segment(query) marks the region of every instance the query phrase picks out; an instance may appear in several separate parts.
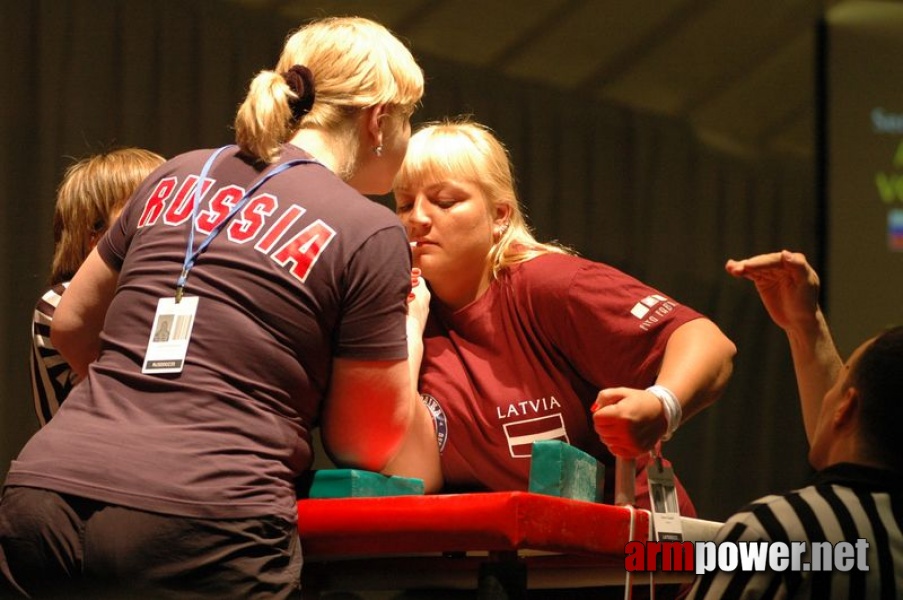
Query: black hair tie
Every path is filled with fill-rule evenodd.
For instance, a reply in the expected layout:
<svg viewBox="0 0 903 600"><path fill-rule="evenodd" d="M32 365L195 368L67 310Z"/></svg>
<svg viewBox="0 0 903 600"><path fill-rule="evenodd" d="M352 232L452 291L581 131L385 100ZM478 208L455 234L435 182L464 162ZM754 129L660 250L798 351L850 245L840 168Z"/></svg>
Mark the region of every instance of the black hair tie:
<svg viewBox="0 0 903 600"><path fill-rule="evenodd" d="M315 98L315 89L312 72L307 67L300 65L294 65L288 71L281 74L289 87L298 98L289 98L289 104L294 120L299 120L310 111L313 106Z"/></svg>

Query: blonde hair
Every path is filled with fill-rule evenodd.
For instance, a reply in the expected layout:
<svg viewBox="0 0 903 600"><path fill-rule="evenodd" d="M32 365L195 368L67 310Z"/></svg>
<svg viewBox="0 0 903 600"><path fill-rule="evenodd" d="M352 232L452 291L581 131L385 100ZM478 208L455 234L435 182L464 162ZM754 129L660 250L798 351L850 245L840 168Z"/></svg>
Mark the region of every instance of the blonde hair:
<svg viewBox="0 0 903 600"><path fill-rule="evenodd" d="M485 197L491 214L499 204L509 206L508 222L498 241L490 251L489 260L494 278L506 267L549 253L571 254L571 250L554 243L542 243L537 240L528 224L515 192L515 184L509 152L487 126L465 119L427 123L411 137L405 159L395 179L395 188L411 189L425 183L452 179L465 181L478 185Z"/></svg>
<svg viewBox="0 0 903 600"><path fill-rule="evenodd" d="M311 22L289 36L275 69L261 71L252 81L247 95L235 118L236 141L244 153L265 162L278 160L281 145L290 139L300 128L320 128L333 134L339 155L344 158L343 172L354 161L358 148L356 121L361 109L383 104L390 105L403 113L410 113L422 97L424 85L423 73L408 49L385 27L373 21L357 17L332 17ZM297 98L282 75L295 65L305 66L312 72L315 91L314 103L309 112L296 121L288 102Z"/></svg>
<svg viewBox="0 0 903 600"><path fill-rule="evenodd" d="M113 218L121 209L138 186L152 171L165 162L164 158L150 151L137 148L125 148L90 156L73 164L68 168L58 189L53 221L55 249L51 267L50 284L54 285L72 278L100 237L112 224Z"/></svg>

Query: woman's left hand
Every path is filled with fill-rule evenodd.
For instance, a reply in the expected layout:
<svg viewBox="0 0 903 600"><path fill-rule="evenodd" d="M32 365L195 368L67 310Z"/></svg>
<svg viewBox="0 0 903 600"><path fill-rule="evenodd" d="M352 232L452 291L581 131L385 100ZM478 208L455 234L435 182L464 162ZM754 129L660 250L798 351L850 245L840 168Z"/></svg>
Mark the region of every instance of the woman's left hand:
<svg viewBox="0 0 903 600"><path fill-rule="evenodd" d="M633 458L651 450L667 430L667 421L661 401L653 394L645 390L620 387L601 390L592 408L594 427L601 440L613 455L625 458Z"/></svg>

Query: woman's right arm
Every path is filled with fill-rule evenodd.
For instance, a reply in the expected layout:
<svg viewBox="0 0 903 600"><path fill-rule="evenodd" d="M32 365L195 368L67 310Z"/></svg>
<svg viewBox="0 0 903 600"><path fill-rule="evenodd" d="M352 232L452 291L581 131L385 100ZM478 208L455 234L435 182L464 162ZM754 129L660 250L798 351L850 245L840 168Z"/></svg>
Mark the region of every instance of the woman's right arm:
<svg viewBox="0 0 903 600"><path fill-rule="evenodd" d="M324 440L335 461L386 474L423 479L427 493L439 491L443 483L436 434L431 414L420 400L417 383L423 350L422 335L429 308L429 292L417 273L412 275L412 291L409 300L406 322L409 355L407 361L367 361L336 359L333 366L332 381L321 424Z"/></svg>
<svg viewBox="0 0 903 600"><path fill-rule="evenodd" d="M407 361L372 361L335 359L328 398L325 403L321 423L324 443L337 464L395 475L423 479L427 493L438 491L442 483L437 442L431 416L411 385Z"/></svg>
<svg viewBox="0 0 903 600"><path fill-rule="evenodd" d="M415 433L407 436L406 441L384 471L389 474L401 474L414 470L425 470L427 477L427 491L439 491L443 484L437 438L432 416L426 406L421 402L418 387L419 375L423 354L423 335L429 311L430 293L425 282L420 277L420 270L415 268L412 272L412 290L408 300L408 312L406 320L406 329L408 345L408 368L413 395L418 399L414 413Z"/></svg>

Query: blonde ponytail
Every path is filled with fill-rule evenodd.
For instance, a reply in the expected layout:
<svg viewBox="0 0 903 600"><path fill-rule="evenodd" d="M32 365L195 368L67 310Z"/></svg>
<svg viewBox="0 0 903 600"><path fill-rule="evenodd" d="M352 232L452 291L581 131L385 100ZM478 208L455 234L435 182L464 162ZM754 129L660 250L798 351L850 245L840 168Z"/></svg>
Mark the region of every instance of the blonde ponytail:
<svg viewBox="0 0 903 600"><path fill-rule="evenodd" d="M243 153L266 163L272 162L278 157L281 145L290 139L293 132L293 116L289 103L291 91L285 79L275 71L263 70L251 82L248 94L237 113L235 121L236 142Z"/></svg>

